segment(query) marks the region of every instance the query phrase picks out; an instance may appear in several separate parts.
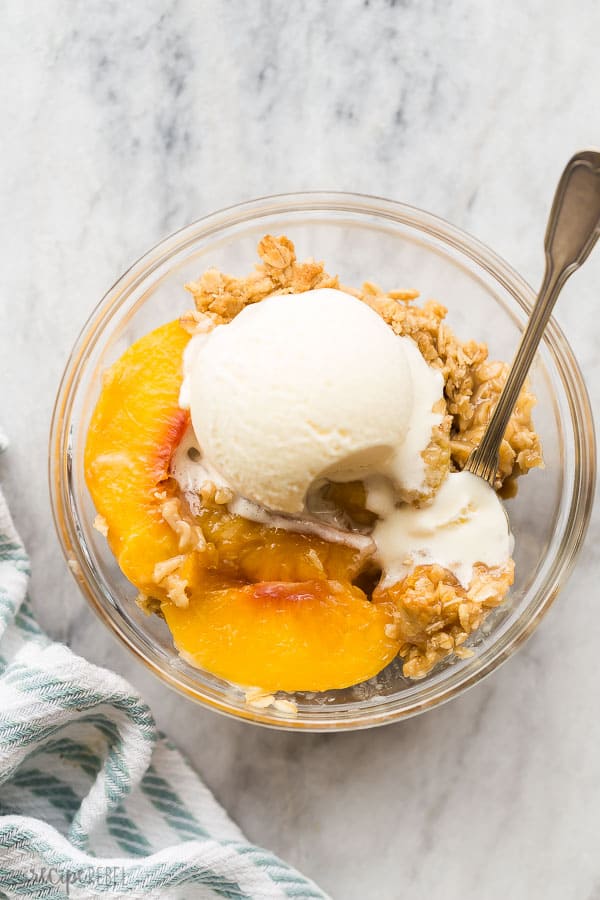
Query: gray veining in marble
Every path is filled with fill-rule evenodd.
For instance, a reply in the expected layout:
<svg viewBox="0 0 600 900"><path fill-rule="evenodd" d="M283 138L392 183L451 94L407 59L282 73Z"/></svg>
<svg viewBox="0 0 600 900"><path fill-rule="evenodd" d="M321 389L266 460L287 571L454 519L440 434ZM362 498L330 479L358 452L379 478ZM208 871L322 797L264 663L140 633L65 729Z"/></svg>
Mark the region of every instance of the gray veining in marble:
<svg viewBox="0 0 600 900"><path fill-rule="evenodd" d="M335 2L256 0L150 0L143 2L35 0L4 4L0 36L2 227L0 358L2 389L0 419L13 441L0 470L22 535L33 557L33 603L44 628L79 652L126 675L152 703L158 721L195 763L213 790L253 840L269 846L316 879L338 900L446 898L468 900L600 900L600 679L597 626L600 520L596 512L581 562L560 600L526 647L488 681L452 704L402 725L341 736L297 736L255 729L195 708L153 679L97 624L66 569L52 530L46 484L46 441L53 396L70 346L94 304L126 265L168 232L212 210L257 195L314 187L363 191L413 203L445 216L491 245L534 283L542 273L541 239L554 182L571 151L600 139L600 6L594 2L462 0L339 0ZM566 289L557 313L582 366L595 407L600 404L599 251Z"/></svg>

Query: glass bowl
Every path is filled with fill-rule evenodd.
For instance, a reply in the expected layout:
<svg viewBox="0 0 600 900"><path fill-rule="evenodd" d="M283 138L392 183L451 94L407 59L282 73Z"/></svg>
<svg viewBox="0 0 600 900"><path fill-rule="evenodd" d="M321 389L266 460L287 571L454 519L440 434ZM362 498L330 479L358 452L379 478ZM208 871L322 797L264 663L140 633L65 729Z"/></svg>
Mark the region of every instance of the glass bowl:
<svg viewBox="0 0 600 900"><path fill-rule="evenodd" d="M154 247L122 276L96 307L73 348L59 389L51 427L50 482L55 524L70 567L97 615L146 666L180 693L216 710L257 723L294 730L333 731L371 727L409 717L451 699L481 680L517 649L532 632L564 584L582 544L591 510L595 477L595 446L591 409L582 376L569 345L555 322L551 320L530 376L538 401L534 420L543 442L546 467L519 480L518 495L507 504L515 538L516 581L507 603L491 616L471 644L474 654L471 659L441 664L423 681L405 680L398 660L369 682L343 690L297 694L298 714L248 707L241 689L184 662L175 651L167 627L159 617L145 615L133 601L137 592L120 572L104 538L92 528L95 512L83 478L83 452L87 426L100 389L101 373L134 341L156 326L174 318L192 305L182 285L212 266L242 276L256 264L256 244L265 233L286 234L295 242L299 258L315 256L348 285L374 280L386 288L418 288L423 298L434 297L449 307L448 322L460 337L487 341L492 358L511 359L534 298L534 292L503 260L470 236L434 216L412 207L372 197L339 193L305 193L260 199L215 213L177 232Z"/></svg>

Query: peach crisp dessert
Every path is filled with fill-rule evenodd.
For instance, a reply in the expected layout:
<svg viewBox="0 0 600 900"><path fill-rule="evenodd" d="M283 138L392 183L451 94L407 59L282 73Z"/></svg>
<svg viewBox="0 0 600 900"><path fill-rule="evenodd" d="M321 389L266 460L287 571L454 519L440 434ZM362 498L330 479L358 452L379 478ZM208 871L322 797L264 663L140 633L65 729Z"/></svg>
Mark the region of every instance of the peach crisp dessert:
<svg viewBox="0 0 600 900"><path fill-rule="evenodd" d="M163 616L183 659L247 690L249 699L265 706L274 692L319 691L348 687L372 678L399 655L406 678L420 679L445 657L464 658L472 653L467 642L491 610L503 602L513 581L512 538L499 493L542 461L540 442L530 419L535 397L524 388L505 435L494 489L461 469L486 427L508 371L505 363L489 361L485 344L459 341L445 323L446 309L433 299L417 306L417 291L384 291L368 281L359 289L344 287L316 261L298 262L290 239L265 236L258 247L261 262L247 278L236 278L211 269L187 287L195 309L139 339L105 374L86 440L85 469L87 484L97 510L96 527L105 535L123 573L139 591L138 602L148 613Z"/></svg>

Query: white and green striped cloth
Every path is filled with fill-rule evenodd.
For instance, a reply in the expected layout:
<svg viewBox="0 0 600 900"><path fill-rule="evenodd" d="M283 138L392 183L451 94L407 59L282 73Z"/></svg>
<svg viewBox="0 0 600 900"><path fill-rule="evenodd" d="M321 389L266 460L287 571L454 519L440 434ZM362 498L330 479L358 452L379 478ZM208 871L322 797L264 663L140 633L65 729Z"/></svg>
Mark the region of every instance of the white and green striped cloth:
<svg viewBox="0 0 600 900"><path fill-rule="evenodd" d="M0 491L0 897L13 898L150 898L189 900L196 898L296 898L325 898L318 887L270 853L249 843L175 748L158 731L150 710L127 682L110 671L96 667L45 636L34 620L26 595L30 564Z"/></svg>

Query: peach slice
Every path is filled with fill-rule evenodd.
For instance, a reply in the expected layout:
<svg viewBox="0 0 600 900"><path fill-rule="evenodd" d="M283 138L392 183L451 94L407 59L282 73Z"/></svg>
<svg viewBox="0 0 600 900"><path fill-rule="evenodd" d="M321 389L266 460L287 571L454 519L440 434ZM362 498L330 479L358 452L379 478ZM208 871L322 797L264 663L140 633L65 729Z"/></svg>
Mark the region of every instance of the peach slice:
<svg viewBox="0 0 600 900"><path fill-rule="evenodd" d="M219 557L219 568L232 579L246 582L277 581L299 582L310 580L327 580L346 581L355 577L363 564L363 554L355 548L339 543L328 542L314 535L290 532L249 521L226 511L223 507L210 507L201 511L199 521L206 537L217 549Z"/></svg>
<svg viewBox="0 0 600 900"><path fill-rule="evenodd" d="M182 353L190 337L177 322L172 322L157 329L135 342L105 374L101 394L91 419L87 437L84 459L86 481L97 510L108 524L108 541L124 574L141 590L157 593L151 579L155 564L178 553L178 542L174 533L162 518L157 492L167 478L170 459L188 423L188 414L178 407L178 396L182 378Z"/></svg>
<svg viewBox="0 0 600 900"><path fill-rule="evenodd" d="M268 691L319 691L350 686L371 678L384 668L398 653L400 643L385 633L393 630L393 604L371 604L357 587L332 581L306 581L302 582L266 582L211 591L198 598L193 596L186 610L163 602L162 609L178 648L189 661L229 681L248 686L258 686Z"/></svg>

